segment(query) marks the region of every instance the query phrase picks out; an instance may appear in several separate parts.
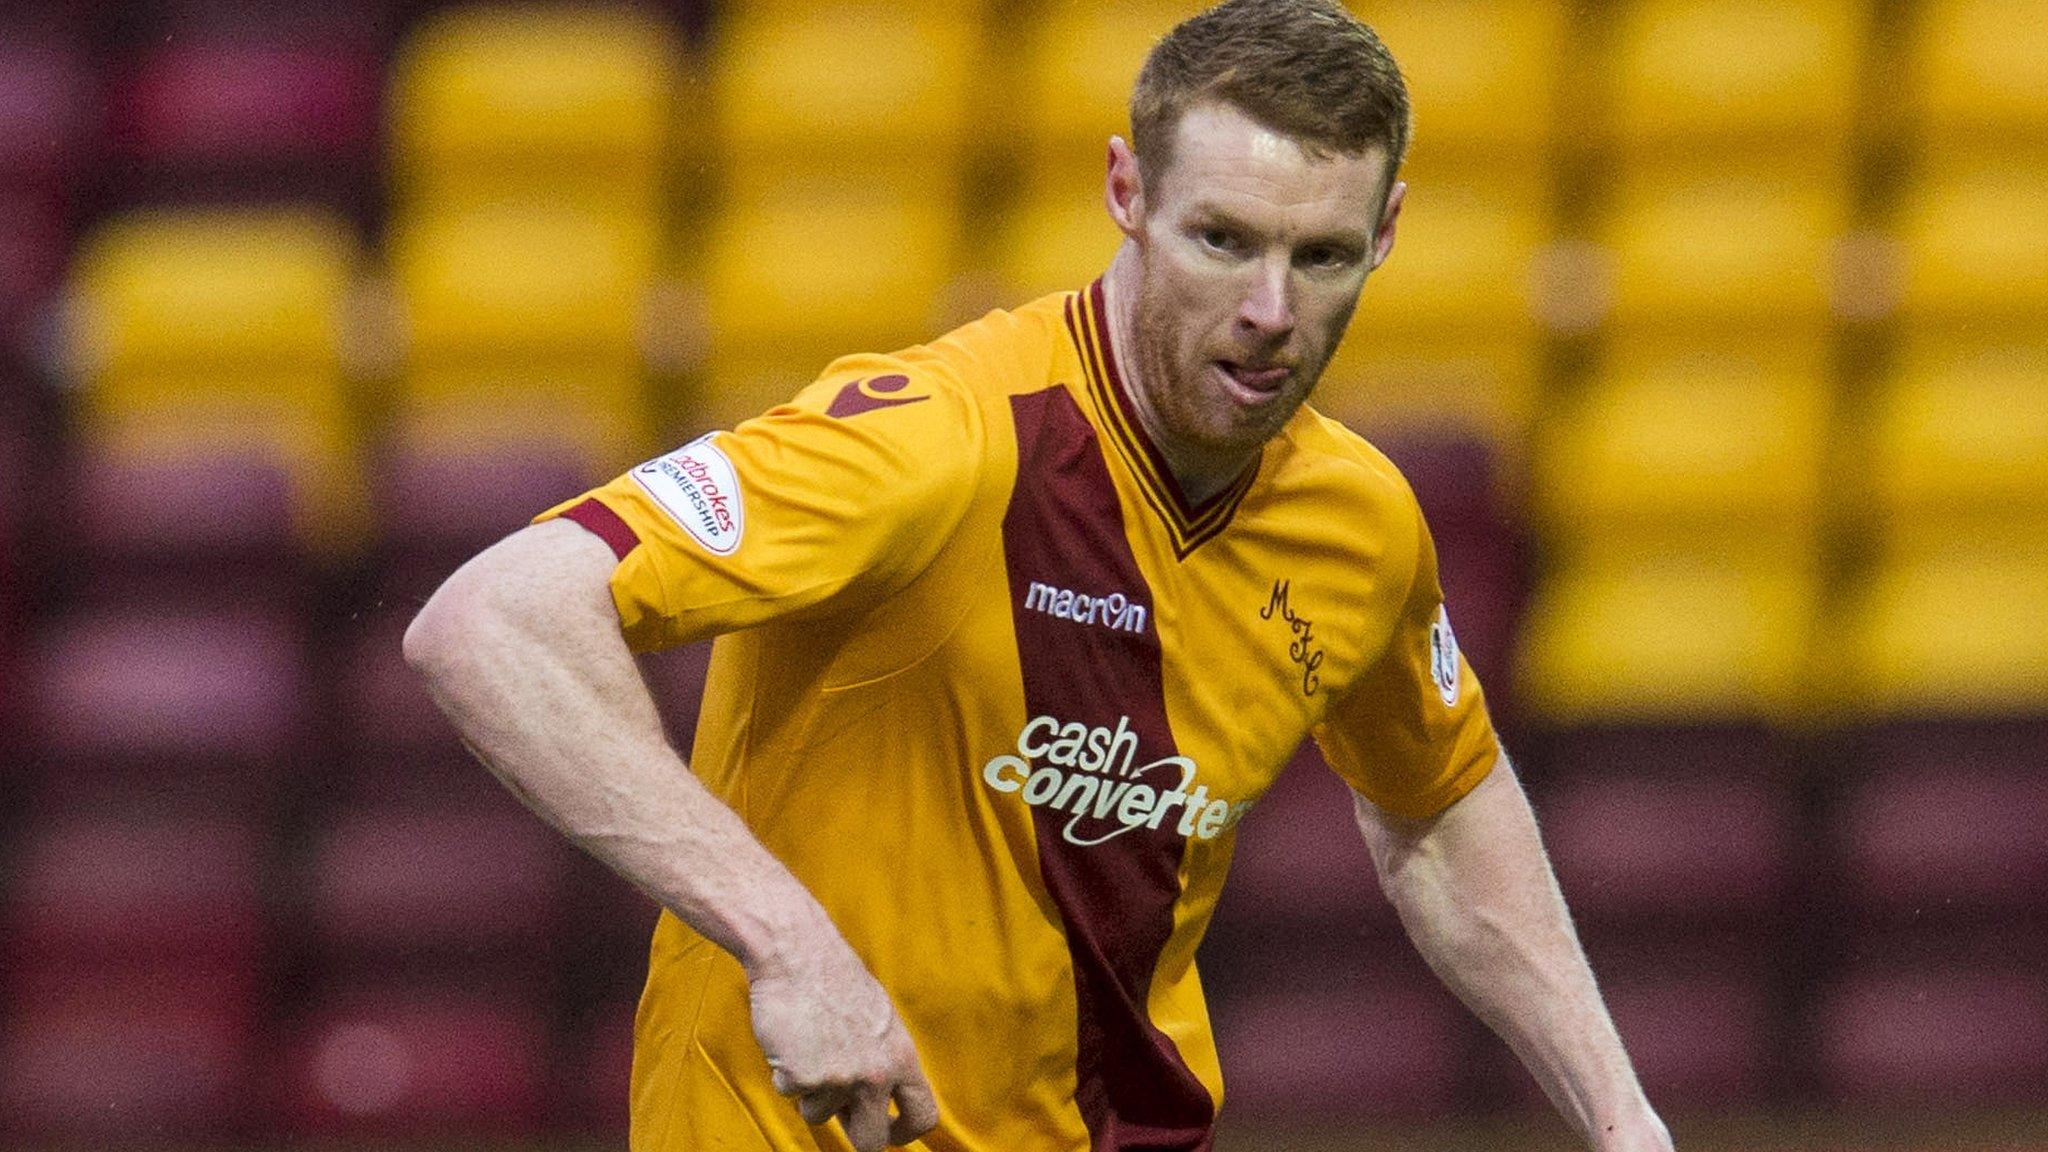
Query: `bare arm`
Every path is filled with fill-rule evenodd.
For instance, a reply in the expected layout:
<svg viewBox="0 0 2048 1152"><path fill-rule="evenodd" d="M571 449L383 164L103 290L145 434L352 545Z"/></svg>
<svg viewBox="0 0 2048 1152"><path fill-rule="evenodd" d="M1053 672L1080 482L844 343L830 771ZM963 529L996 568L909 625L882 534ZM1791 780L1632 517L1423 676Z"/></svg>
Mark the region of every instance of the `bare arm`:
<svg viewBox="0 0 2048 1152"><path fill-rule="evenodd" d="M524 529L471 560L438 590L407 630L404 653L471 748L501 781L540 816L741 961L750 979L754 1026L781 1090L797 1097L806 1119L816 1125L838 1114L851 1141L864 1152L907 1142L936 1124L937 1112L907 1033L889 1000L811 894L690 771L666 740L654 704L623 639L608 585L615 561L607 545L571 522L551 521ZM892 1126L887 1105L893 1094L901 1114Z"/></svg>
<svg viewBox="0 0 2048 1152"><path fill-rule="evenodd" d="M1644 1096L1604 1005L1571 924L1520 783L1505 759L1469 794L1430 821L1409 820L1384 812L1362 797L1354 796L1358 822L1378 869L1381 882L1417 948L1440 978L1515 1051L1566 1119L1600 1152L1652 1152L1671 1148L1670 1136Z"/></svg>

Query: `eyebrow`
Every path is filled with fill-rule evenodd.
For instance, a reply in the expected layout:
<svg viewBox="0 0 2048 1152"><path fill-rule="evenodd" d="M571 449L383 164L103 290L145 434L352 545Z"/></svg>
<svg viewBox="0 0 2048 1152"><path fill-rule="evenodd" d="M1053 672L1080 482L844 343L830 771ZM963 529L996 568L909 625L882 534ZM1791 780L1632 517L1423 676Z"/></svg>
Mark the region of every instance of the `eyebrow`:
<svg viewBox="0 0 2048 1152"><path fill-rule="evenodd" d="M1197 201L1189 213L1194 221L1219 225L1247 232L1263 234L1263 230L1223 206L1208 201ZM1367 231L1340 230L1334 232L1308 235L1298 240L1297 248L1323 244L1364 251L1371 245L1371 234Z"/></svg>

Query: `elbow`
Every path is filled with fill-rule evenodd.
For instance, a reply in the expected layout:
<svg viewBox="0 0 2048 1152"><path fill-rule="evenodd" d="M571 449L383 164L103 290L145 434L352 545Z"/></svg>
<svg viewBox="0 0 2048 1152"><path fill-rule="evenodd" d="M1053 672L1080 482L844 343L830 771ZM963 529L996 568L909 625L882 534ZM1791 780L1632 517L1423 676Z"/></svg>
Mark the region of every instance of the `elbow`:
<svg viewBox="0 0 2048 1152"><path fill-rule="evenodd" d="M405 630L401 643L403 656L408 666L418 675L429 678L440 657L441 638L439 634L441 630L434 602L430 600L413 618Z"/></svg>
<svg viewBox="0 0 2048 1152"><path fill-rule="evenodd" d="M438 699L461 693L477 683L501 677L516 659L539 649L575 645L586 625L595 632L601 613L613 612L608 589L612 553L601 541L570 525L544 524L515 533L462 566L437 589L408 625L402 640L403 657Z"/></svg>
<svg viewBox="0 0 2048 1152"><path fill-rule="evenodd" d="M456 584L456 578L451 578L428 601L414 617L406 629L402 641L402 654L408 666L431 685L441 682L452 668L463 645L463 636L474 632L475 606Z"/></svg>

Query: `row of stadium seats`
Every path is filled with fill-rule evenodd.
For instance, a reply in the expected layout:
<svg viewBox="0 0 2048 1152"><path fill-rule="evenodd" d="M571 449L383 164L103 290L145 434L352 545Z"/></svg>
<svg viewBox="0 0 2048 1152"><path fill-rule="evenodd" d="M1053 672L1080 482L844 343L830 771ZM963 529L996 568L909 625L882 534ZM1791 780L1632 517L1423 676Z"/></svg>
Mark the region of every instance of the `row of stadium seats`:
<svg viewBox="0 0 2048 1152"><path fill-rule="evenodd" d="M1555 0L1364 0L1358 5L1414 75L1430 136L1469 155L1540 146L1589 127L1580 105L1598 104L1600 135L1630 149L1708 142L1834 138L1847 120L1872 113L1859 102L1871 57L1896 53L1903 64L1886 79L1896 113L1927 132L2037 138L2048 111L2037 68L2043 36L2026 0L1922 0L1891 6L1852 0L1639 0L1582 11ZM706 71L735 138L863 150L927 139L926 162L975 133L977 102L1027 94L1011 111L1049 135L1092 138L1106 110L1121 106L1136 61L1157 32L1199 6L1183 0L1148 0L1109 11L1074 0L942 5L913 0L841 0L831 4L739 3L726 6L703 47ZM400 71L411 90L463 112L473 142L549 133L573 149L598 138L647 140L646 131L694 130L691 107L646 97L674 88L687 67L677 38L600 16L611 37L537 13L512 21L503 9L434 18L417 25ZM263 40L380 48L378 33L409 5L368 0L340 5L288 5L261 21L223 5L183 5L152 17L162 35L137 37L145 55L131 88L138 125L173 124L177 139L238 116L261 122L255 100L210 118L187 106L244 94L276 97L275 113L335 91L296 92L270 64L246 69L247 89L187 71L205 55ZM54 15L22 30L46 39L99 37L95 20ZM558 99L569 92L608 100L601 112ZM864 84L835 83L857 61Z"/></svg>
<svg viewBox="0 0 2048 1152"><path fill-rule="evenodd" d="M2040 941L1957 936L1945 947L1928 945L1928 937L1858 937L1814 979L1816 956L1785 933L1664 926L1650 932L1585 937L1610 1008L1648 1092L1668 1116L1792 1099L1824 1102L1828 1108L1953 1108L2033 1101L2048 1058L2048 994L2020 957ZM1205 952L1234 1115L1280 1120L1342 1107L1365 1116L1443 1115L1463 1100L1530 1109L1546 1107L1535 1086L1398 938L1327 914L1285 936L1263 921L1267 935L1227 968L1220 946ZM1345 831L1342 798L1299 815L1327 814L1323 852ZM1253 896L1238 888L1220 915L1226 926ZM1370 886L1358 852L1352 888Z"/></svg>
<svg viewBox="0 0 2048 1152"><path fill-rule="evenodd" d="M318 826L279 842L262 819L211 808L100 806L42 820L15 846L1 915L9 930L1 1097L14 1124L86 1132L98 1125L206 1126L225 1113L213 1095L251 1086L264 1044L246 1033L264 998L249 974L285 968L300 1010L287 1034L293 1131L366 1134L442 1124L475 1133L533 1121L540 1107L531 1058L552 1042L617 1046L623 1021L554 1023L539 989L556 979L593 983L587 958L635 956L649 915L645 903L599 878L477 773L438 776L416 755L347 773ZM2048 796L2027 761L2039 729L2005 737L2006 774L1926 767L1927 756L1956 756L1956 731L1879 735L1864 746L1874 771L1840 794L1824 853L1806 844L1795 797L1761 777L1725 781L1673 756L1669 733L1642 736L1629 764L1658 744L1660 773L1554 779L1536 789L1560 875L1654 1096L1674 1108L1782 1098L1784 1066L1809 1029L1819 1056L1796 1071L1841 1103L2024 1101L2048 1059L2041 983L2021 960L2037 940L1987 948L2036 903L2046 855L2037 835ZM1525 1085L1480 1044L1474 1025L1401 944L1334 779L1305 757L1247 824L1232 887L1204 963L1211 972L1240 1113L1293 1115L1341 1076L1372 1073L1342 1099L1344 1115L1438 1115L1475 1091L1533 1096ZM90 1094L65 1079L78 1068L132 1069L150 1060L182 1070L174 1082L98 1078ZM1800 992L1797 973L1819 961L1826 976L1817 991ZM1744 748L1723 740L1707 764L1740 762ZM1329 1038L1323 1047L1273 1043L1289 1031ZM438 1076L413 1094L379 1082ZM111 1091L121 1110L85 1116L80 1102L104 1106ZM187 981L207 995L165 997ZM109 1027L125 1018L149 1043Z"/></svg>
<svg viewBox="0 0 2048 1152"><path fill-rule="evenodd" d="M1017 82L974 81L988 36L972 17L946 8L841 5L824 10L742 7L721 25L701 100L673 37L655 20L590 14L544 21L504 10L457 10L411 36L393 78L389 116L398 202L478 203L517 189L634 215L660 205L692 168L711 168L741 216L824 168L838 177L812 193L850 214L876 208L908 214L921 263L950 271L962 142L994 135L1027 161L1018 177L1026 235L1106 236L1093 212L1080 217L1137 51L1185 5L1164 3L1147 19L1085 5L1048 4L1034 52L1003 51L1021 75ZM1478 280L1511 294L1548 227L1547 155L1588 137L1588 110L1613 105L1618 139L1657 149L1652 158L1621 152L1619 186L1593 233L1616 253L1614 304L1621 314L1688 315L1703 307L1822 316L1836 272L1829 247L1856 223L1848 152L1861 68L1855 27L1873 22L1862 3L1759 0L1737 5L1625 4L1614 55L1615 98L1545 96L1566 83L1564 4L1480 5L1418 0L1371 11L1408 64L1427 115L1414 162L1440 193L1444 252L1499 249L1510 275L1444 280L1457 312ZM1927 4L1896 70L1920 79L1920 189L1903 198L1907 305L1960 310L1999 300L2041 263L2038 238L2018 268L2010 228L2042 215L2030 172L2045 117L2025 63L2027 20L2003 20L1999 2ZM123 170L155 163L262 197L359 186L375 128L373 62L360 44L218 37L170 44L136 65L111 107ZM0 87L13 116L0 119L0 167L10 185L56 187L90 138L90 80L74 52L27 42L0 55ZM1026 292L1071 281L1074 260L1054 268L1035 244L1013 243L1012 287ZM1726 133L1782 132L1801 155L1730 164ZM49 254L33 213L9 219L15 243ZM1671 151L1668 137L1693 131L1716 144L1704 161ZM1505 42L1516 50L1478 59L1463 45ZM865 62L864 83L840 83L846 59ZM1075 43L1126 63L1092 68ZM1528 159L1503 181L1502 147ZM1680 251L1691 282L1666 288ZM910 153L907 163L852 162L894 151ZM282 173L274 182L250 175L266 165Z"/></svg>
<svg viewBox="0 0 2048 1152"><path fill-rule="evenodd" d="M313 1000L279 1042L255 1041L253 1002L220 973L194 973L186 979L101 977L92 1003L38 997L10 1014L0 1074L0 1108L39 1127L90 1137L218 1138L282 1127L310 1138L521 1139L538 1130L572 1133L617 1129L623 1122L629 1021L620 1009L565 1028L531 987L439 980L396 990L371 984L339 986ZM1820 1097L1842 1107L1950 1107L2026 1100L2048 1067L2048 1020L2034 975L2012 961L1937 958L1871 961L1832 983L1806 1019L1781 1023L1782 983L1758 972L1766 961L1688 971L1674 951L1642 961L1642 976L1610 963L1606 995L1651 1094L1677 1115L1706 1104L1769 1099L1781 1085L1787 1037L1808 1032L1821 1056L1815 1073ZM1362 971L1337 987L1252 994L1227 1000L1217 1020L1233 1091L1226 1119L1287 1119L1311 1110L1323 1121L1443 1117L1478 1092L1498 1103L1541 1108L1536 1089L1499 1058L1480 1058L1469 1018L1413 957L1394 948L1352 952Z"/></svg>
<svg viewBox="0 0 2048 1152"><path fill-rule="evenodd" d="M56 40L0 39L0 208L0 312L10 349L69 332L66 436L44 436L37 395L0 366L0 738L18 732L0 790L0 1139L510 1138L615 1129L623 1114L627 1024L650 909L529 819L466 758L398 655L404 618L454 562L665 438L762 407L841 349L913 340L976 305L1091 277L1114 244L1092 189L1137 58L1186 3L773 3L731 4L695 44L646 12L447 9L385 45L374 21L240 13L230 33L138 35L118 66ZM2048 868L2048 799L2037 781L2048 649L2043 251L2030 157L2048 136L2037 24L2019 0L1642 0L1585 10L1543 0L1362 2L1406 66L1421 110L1414 191L1397 260L1373 283L1323 400L1379 439L1413 480L1437 536L1458 633L1502 717L1629 1048L1666 1107L2036 1103L2048 1072L2048 989L2025 959ZM1532 1086L1402 945L1333 779L1305 757L1251 817L1205 964L1238 1116L1436 1116L1476 1106L1539 1106ZM651 661L649 677L685 747L704 666L696 649ZM152 209L98 219L82 188Z"/></svg>
<svg viewBox="0 0 2048 1152"><path fill-rule="evenodd" d="M2044 376L2041 348L1941 344L1903 350L1868 405L1867 430L1830 445L1837 416L1819 346L1611 356L1574 401L1546 423L1533 459L1534 522L1562 565L1529 655L1552 712L1626 712L1688 698L1704 710L1791 716L1846 703L1896 710L1952 698L1998 709L2037 698L2048 676L2029 638L2041 636L2037 493L2048 486L2048 429L2035 395ZM432 538L464 496L488 502L453 512L458 527L510 530L528 513L607 473L652 439L631 340L599 291L556 283L556 310L479 300L483 287L545 277L539 262L469 276L455 260L413 265L412 371L386 411L378 471L363 464L362 414L373 402L350 389L335 328L346 262L334 257L333 233L291 217L183 229L133 220L84 257L81 298L110 321L97 328L96 379L78 413L86 444L73 490L87 534L117 553L184 532L193 551L234 552L236 541L206 538L209 523L288 551L286 539L261 537L283 514L305 538L345 553L361 541L373 488L386 544ZM1845 611L1823 609L1822 525L1847 521L1868 538L1881 559ZM1512 581L1511 557L1470 554L1471 565L1488 578L1472 599L1483 616ZM121 494L134 487L193 510L241 508L234 517L172 517ZM1924 628L1927 610L1945 603L1987 627ZM1628 604L1694 604L1687 617L1627 618ZM1693 675L1660 683L1648 673L1684 662ZM1847 645L1814 643L1820 626L1847 632ZM1443 519L1436 527L1456 553L1461 526ZM1586 645L1638 663L1602 665ZM1969 556L1944 545L1968 532ZM303 242L291 259L264 251ZM1817 653L1835 674L1811 675ZM594 359L610 344L609 371Z"/></svg>
<svg viewBox="0 0 2048 1152"><path fill-rule="evenodd" d="M1594 925L1626 925L1647 916L1703 921L1778 916L1803 897L1792 879L1816 862L1830 866L1830 898L1875 917L1965 915L2033 906L2048 849L2039 832L2048 797L2034 769L2044 725L2022 720L1882 723L1806 745L1763 730L1726 727L1584 729L1534 738L1528 768L1551 823L1552 845L1579 912ZM346 808L352 798L408 794L401 766L453 766L459 779L475 775L396 653L403 613L390 613L332 654L339 667L324 687L308 646L279 611L135 607L50 620L20 672L35 739L14 783L35 803L146 793L210 799L215 810L257 820L308 794ZM1247 867L1261 907L1285 918L1318 908L1320 886L1290 893L1283 875ZM1284 859L1303 859L1324 827L1306 819L1292 833L1276 818ZM658 684L675 701L695 699L686 673ZM1827 795L1816 818L1810 797L1817 786ZM687 734L688 716L677 713L671 726Z"/></svg>

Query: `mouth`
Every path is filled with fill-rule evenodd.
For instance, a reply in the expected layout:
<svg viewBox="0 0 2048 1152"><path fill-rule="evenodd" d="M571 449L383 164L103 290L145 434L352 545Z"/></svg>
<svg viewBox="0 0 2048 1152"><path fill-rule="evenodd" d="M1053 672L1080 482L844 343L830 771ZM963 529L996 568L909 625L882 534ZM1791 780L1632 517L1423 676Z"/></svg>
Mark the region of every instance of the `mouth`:
<svg viewBox="0 0 2048 1152"><path fill-rule="evenodd" d="M1253 365L1227 360L1218 360L1211 363L1237 396L1246 403L1262 403L1278 395L1292 374L1292 368L1285 365Z"/></svg>

